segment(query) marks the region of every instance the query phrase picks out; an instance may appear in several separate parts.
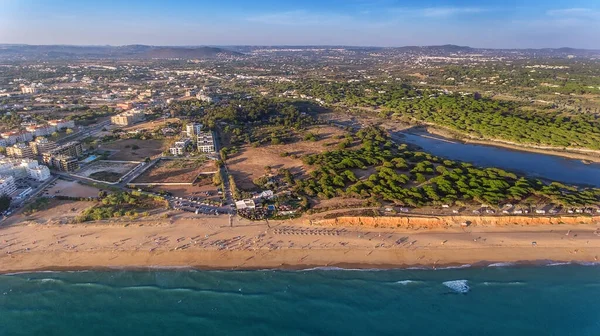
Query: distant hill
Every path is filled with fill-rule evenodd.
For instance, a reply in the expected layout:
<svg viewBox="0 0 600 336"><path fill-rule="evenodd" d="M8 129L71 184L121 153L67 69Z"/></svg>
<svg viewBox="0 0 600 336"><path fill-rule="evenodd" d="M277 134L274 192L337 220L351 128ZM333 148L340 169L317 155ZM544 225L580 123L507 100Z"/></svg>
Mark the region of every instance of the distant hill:
<svg viewBox="0 0 600 336"><path fill-rule="evenodd" d="M196 59L232 56L240 56L244 54L238 52L222 48L210 47L161 47L141 45L111 46L80 46L58 45L0 45L0 59L54 60L85 59L104 59L108 58L115 59Z"/></svg>
<svg viewBox="0 0 600 336"><path fill-rule="evenodd" d="M171 59L175 58L186 59L190 59L213 58L219 56L241 56L241 53L220 48L210 47L187 48L175 47L166 47L162 48L158 48L150 49L139 55L146 57L156 59Z"/></svg>
<svg viewBox="0 0 600 336"><path fill-rule="evenodd" d="M600 51L570 48L514 49L473 48L468 46L449 45L429 46L381 47L333 46L239 46L217 47L200 46L196 47L136 45L114 46L89 46L0 44L0 60L67 60L90 59L207 59L227 57L239 57L256 52L266 51L263 56L282 56L324 57L328 55L339 55L340 51L344 52L348 51L356 55L362 55L367 58L370 53L379 51L411 55L425 55L446 56L458 54L467 54L480 53L488 55L509 56L516 54L532 57L539 57L562 58L571 56L582 57L600 57Z"/></svg>

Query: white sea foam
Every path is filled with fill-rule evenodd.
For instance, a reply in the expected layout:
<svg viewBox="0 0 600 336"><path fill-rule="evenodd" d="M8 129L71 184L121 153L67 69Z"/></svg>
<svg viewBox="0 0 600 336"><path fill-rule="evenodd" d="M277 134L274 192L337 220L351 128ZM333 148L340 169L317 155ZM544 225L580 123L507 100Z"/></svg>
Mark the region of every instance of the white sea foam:
<svg viewBox="0 0 600 336"><path fill-rule="evenodd" d="M501 262L497 263L493 263L488 265L488 267L509 267L514 266L517 264L510 262Z"/></svg>
<svg viewBox="0 0 600 336"><path fill-rule="evenodd" d="M553 263L549 263L544 266L560 266L573 264L570 262L551 262Z"/></svg>
<svg viewBox="0 0 600 336"><path fill-rule="evenodd" d="M302 272L311 271L371 271L369 272L376 271L384 271L387 269L381 269L375 268L365 269L345 268L335 267L331 266L333 267L317 267L298 270L298 271Z"/></svg>
<svg viewBox="0 0 600 336"><path fill-rule="evenodd" d="M483 282L482 284L486 286L503 286L512 285L510 286L517 285L522 285L526 284L523 282L515 281L513 282Z"/></svg>
<svg viewBox="0 0 600 336"><path fill-rule="evenodd" d="M396 284L404 285L404 286L412 284L415 284L419 282L420 281L410 280L400 280L402 281L397 281Z"/></svg>
<svg viewBox="0 0 600 336"><path fill-rule="evenodd" d="M469 268L473 266L469 264L463 264L465 265L449 266L436 268L440 270L449 269L458 269Z"/></svg>
<svg viewBox="0 0 600 336"><path fill-rule="evenodd" d="M470 288L467 280L452 280L454 281L449 281L443 282L443 285L458 293L465 293L469 292Z"/></svg>

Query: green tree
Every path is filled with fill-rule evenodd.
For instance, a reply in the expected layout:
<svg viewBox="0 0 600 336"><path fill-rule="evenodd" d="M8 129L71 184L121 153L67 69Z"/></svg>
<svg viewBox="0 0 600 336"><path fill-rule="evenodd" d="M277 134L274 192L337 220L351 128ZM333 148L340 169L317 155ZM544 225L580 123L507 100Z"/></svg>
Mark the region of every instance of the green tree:
<svg viewBox="0 0 600 336"><path fill-rule="evenodd" d="M10 207L11 199L10 197L6 195L2 195L1 197L0 195L0 212L4 212L5 211Z"/></svg>

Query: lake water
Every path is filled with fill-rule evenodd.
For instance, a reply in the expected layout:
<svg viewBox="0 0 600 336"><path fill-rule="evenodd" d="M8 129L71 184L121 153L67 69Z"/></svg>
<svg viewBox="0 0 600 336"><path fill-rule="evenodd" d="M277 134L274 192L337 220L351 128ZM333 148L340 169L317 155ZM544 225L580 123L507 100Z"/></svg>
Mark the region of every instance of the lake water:
<svg viewBox="0 0 600 336"><path fill-rule="evenodd" d="M474 144L468 144L446 140L438 137L429 135L425 136L409 133L396 133L402 136L402 141L419 146L426 152L449 159L473 163L475 165L485 167L495 167L524 174L528 176L552 180L572 184L587 185L600 187L600 163L586 164L579 160L564 158L557 156L513 150L499 147Z"/></svg>
<svg viewBox="0 0 600 336"><path fill-rule="evenodd" d="M95 335L130 336L145 335L380 335L559 335L600 336L600 266L565 265L550 267L495 267L437 270L377 270L237 271L210 271L176 270L93 272L48 272L0 276L0 336L38 335L82 336Z"/></svg>

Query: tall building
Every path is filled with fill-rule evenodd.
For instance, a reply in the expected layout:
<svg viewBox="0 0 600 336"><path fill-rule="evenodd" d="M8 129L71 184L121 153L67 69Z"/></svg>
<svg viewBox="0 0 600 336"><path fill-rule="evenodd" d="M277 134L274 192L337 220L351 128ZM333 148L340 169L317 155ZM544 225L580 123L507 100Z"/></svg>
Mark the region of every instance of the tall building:
<svg viewBox="0 0 600 336"><path fill-rule="evenodd" d="M76 157L72 157L65 155L54 155L50 153L43 153L43 162L50 167L62 171L70 172L75 171L79 168L78 160Z"/></svg>
<svg viewBox="0 0 600 336"><path fill-rule="evenodd" d="M7 196L11 195L13 193L17 190L14 177L10 176L0 176L0 196L6 195Z"/></svg>
<svg viewBox="0 0 600 336"><path fill-rule="evenodd" d="M136 109L133 109L111 117L111 123L117 125L124 126L128 126L139 122L144 120L144 112Z"/></svg>
<svg viewBox="0 0 600 336"><path fill-rule="evenodd" d="M174 146L169 149L171 154L177 156L184 155L186 151L187 146L191 143L191 140L186 138L181 140L174 143Z"/></svg>
<svg viewBox="0 0 600 336"><path fill-rule="evenodd" d="M57 146L55 142L43 137L37 137L36 140L29 143L34 155L42 155L42 153L49 152L57 148Z"/></svg>
<svg viewBox="0 0 600 336"><path fill-rule="evenodd" d="M210 131L206 132L202 132L198 133L197 139L197 143L198 151L206 153L215 153L214 137L213 133Z"/></svg>
<svg viewBox="0 0 600 336"><path fill-rule="evenodd" d="M64 155L66 156L78 158L78 157L82 156L83 150L81 143L75 141L71 141L71 142L66 143L48 152L52 155Z"/></svg>
<svg viewBox="0 0 600 336"><path fill-rule="evenodd" d="M31 147L24 143L17 143L14 145L6 148L6 153L9 157L18 158L34 158L35 156L31 148Z"/></svg>
<svg viewBox="0 0 600 336"><path fill-rule="evenodd" d="M186 125L186 132L188 137L192 138L196 135L201 133L203 126L202 124L196 123L191 123Z"/></svg>

